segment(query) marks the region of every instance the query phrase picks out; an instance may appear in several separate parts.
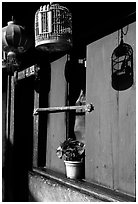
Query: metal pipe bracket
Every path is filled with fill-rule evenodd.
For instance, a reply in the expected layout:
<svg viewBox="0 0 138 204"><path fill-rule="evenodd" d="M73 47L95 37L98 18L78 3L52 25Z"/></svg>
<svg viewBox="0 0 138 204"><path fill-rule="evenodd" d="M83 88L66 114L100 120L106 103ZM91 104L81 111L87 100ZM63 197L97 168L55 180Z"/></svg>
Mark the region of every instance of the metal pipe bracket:
<svg viewBox="0 0 138 204"><path fill-rule="evenodd" d="M92 103L88 104L79 106L72 106L56 107L40 108L36 108L34 111L33 115L37 115L41 112L55 113L60 112L64 112L76 110L78 111L79 110L83 112L87 112L89 113L93 111L94 109L94 107Z"/></svg>

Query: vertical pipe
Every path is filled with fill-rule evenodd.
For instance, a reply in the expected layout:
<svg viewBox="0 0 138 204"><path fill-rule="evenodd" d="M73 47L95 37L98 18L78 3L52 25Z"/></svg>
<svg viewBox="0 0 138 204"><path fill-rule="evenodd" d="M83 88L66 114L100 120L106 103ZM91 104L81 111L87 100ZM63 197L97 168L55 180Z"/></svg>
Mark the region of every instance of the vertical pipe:
<svg viewBox="0 0 138 204"><path fill-rule="evenodd" d="M66 112L66 139L70 138L69 137L69 112ZM69 84L67 81L67 106L69 106Z"/></svg>
<svg viewBox="0 0 138 204"><path fill-rule="evenodd" d="M13 169L11 165L12 161L11 162L12 154L10 140L10 117L11 101L11 77L12 76L8 75L7 86L7 105L6 122L6 165L5 163L6 170L5 187L5 197L6 201L11 201L13 199L13 195L12 193L14 192L10 192L8 191L12 191L11 186L13 185L12 181L13 173Z"/></svg>
<svg viewBox="0 0 138 204"><path fill-rule="evenodd" d="M7 117L6 126L6 131L7 135L6 133L7 139L8 140L9 139L10 131L10 108L11 94L11 90L10 92L11 88L11 77L9 74L8 79L8 84L7 88L8 86L7 93L7 115L6 119Z"/></svg>

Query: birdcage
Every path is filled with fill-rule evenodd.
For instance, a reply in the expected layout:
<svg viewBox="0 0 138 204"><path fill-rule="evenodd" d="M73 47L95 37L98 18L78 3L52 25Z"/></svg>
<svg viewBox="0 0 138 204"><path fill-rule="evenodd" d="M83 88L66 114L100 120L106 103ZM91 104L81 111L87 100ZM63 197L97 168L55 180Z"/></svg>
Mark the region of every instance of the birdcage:
<svg viewBox="0 0 138 204"><path fill-rule="evenodd" d="M72 45L72 16L68 9L65 7L58 4L50 4L42 6L41 6L39 10L38 9L35 15L35 47L44 51L53 52L64 51L69 50Z"/></svg>

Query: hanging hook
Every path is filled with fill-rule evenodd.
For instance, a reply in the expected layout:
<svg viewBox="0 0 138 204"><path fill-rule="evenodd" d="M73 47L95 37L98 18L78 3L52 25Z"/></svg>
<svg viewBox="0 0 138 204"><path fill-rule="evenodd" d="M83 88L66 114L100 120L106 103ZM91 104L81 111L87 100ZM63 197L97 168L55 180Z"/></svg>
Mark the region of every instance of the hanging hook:
<svg viewBox="0 0 138 204"><path fill-rule="evenodd" d="M127 25L127 29L125 33L124 32L122 27L122 29L123 35L127 35L128 31L129 25Z"/></svg>
<svg viewBox="0 0 138 204"><path fill-rule="evenodd" d="M121 43L123 43L123 35L127 35L128 31L129 24L128 26L127 24L127 29L125 33L124 32L122 27L121 30Z"/></svg>
<svg viewBox="0 0 138 204"><path fill-rule="evenodd" d="M120 44L123 43L123 28L121 28L121 40Z"/></svg>

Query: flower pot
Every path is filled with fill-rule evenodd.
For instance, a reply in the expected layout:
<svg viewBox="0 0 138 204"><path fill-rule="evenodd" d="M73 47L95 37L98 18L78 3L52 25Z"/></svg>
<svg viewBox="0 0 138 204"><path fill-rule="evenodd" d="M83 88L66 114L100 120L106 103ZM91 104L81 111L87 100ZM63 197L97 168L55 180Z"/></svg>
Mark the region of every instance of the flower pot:
<svg viewBox="0 0 138 204"><path fill-rule="evenodd" d="M64 161L66 170L66 174L67 178L76 179L82 179L84 176L84 169L83 162L79 161Z"/></svg>

